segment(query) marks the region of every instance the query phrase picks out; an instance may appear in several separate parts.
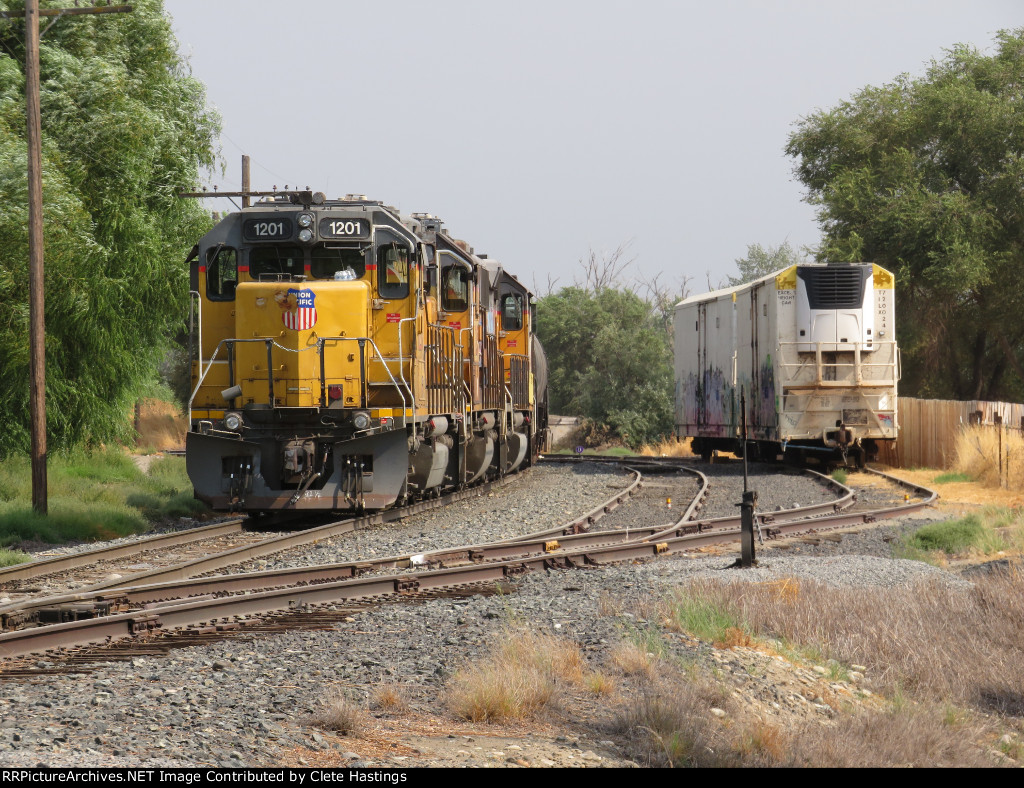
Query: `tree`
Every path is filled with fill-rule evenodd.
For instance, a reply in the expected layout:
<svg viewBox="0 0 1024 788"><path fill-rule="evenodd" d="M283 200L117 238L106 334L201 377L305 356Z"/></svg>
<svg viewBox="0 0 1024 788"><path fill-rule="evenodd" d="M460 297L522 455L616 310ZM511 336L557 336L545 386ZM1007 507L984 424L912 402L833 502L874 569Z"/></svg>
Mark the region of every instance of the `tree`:
<svg viewBox="0 0 1024 788"><path fill-rule="evenodd" d="M175 196L197 184L201 168L214 166L219 119L205 105L204 89L181 62L161 0L141 0L131 14L61 19L45 34L40 50L46 273L48 444L55 449L116 438L127 429L126 412L138 389L150 380L171 333L181 324L187 302L188 280L183 260L195 239L210 225L202 206ZM27 209L24 74L24 20L0 20L0 297L5 305L0 322L0 454L24 450L28 443L28 402ZM0 10L24 8L14 0L0 0Z"/></svg>
<svg viewBox="0 0 1024 788"><path fill-rule="evenodd" d="M788 241L784 241L780 246L764 248L759 244L750 244L747 248L747 257L735 260L740 276L736 277L728 276L728 286L735 286L753 281L767 275L806 261L802 255L792 248Z"/></svg>
<svg viewBox="0 0 1024 788"><path fill-rule="evenodd" d="M904 350L904 389L919 395L965 399L1020 399L1024 394L1024 292L1018 285L1024 256L1024 29L999 33L991 56L960 44L932 63L923 78L901 77L879 88L869 86L833 109L816 113L800 121L785 150L798 161L794 172L809 190L808 201L817 207L824 235L820 258L841 261L871 260L895 271L897 284L897 332Z"/></svg>
<svg viewBox="0 0 1024 788"><path fill-rule="evenodd" d="M573 285L541 298L538 303L537 333L546 350L549 367L549 393L552 412L581 415L607 428L635 448L671 431L673 426L673 375L667 335L659 326L651 304L629 290L606 286L596 291Z"/></svg>

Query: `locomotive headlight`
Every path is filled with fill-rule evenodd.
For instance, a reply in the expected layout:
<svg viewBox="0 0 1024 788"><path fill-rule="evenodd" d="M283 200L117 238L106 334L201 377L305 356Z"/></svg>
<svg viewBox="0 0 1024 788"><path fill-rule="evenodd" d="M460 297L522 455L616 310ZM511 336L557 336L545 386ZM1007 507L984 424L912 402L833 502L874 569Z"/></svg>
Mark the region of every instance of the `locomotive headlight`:
<svg viewBox="0 0 1024 788"><path fill-rule="evenodd" d="M360 410L352 416L352 423L356 430L365 430L371 425L371 418L369 414Z"/></svg>
<svg viewBox="0 0 1024 788"><path fill-rule="evenodd" d="M233 412L228 412L224 418L224 427L230 431L238 431L242 425L242 418L240 414Z"/></svg>
<svg viewBox="0 0 1024 788"><path fill-rule="evenodd" d="M313 221L313 218L311 214L303 213L298 216L297 221L299 226L303 228L307 228L311 226Z"/></svg>
<svg viewBox="0 0 1024 788"><path fill-rule="evenodd" d="M307 243L312 241L313 235L310 229L306 228L301 230L298 235L299 241Z"/></svg>

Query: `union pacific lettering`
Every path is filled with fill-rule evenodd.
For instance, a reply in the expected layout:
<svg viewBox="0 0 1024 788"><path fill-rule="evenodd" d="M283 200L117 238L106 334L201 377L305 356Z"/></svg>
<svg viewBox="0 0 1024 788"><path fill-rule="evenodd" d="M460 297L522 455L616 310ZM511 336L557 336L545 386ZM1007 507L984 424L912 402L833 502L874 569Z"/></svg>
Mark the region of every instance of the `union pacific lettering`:
<svg viewBox="0 0 1024 788"><path fill-rule="evenodd" d="M289 295L295 294L296 300L296 309L285 311L282 315L283 322L286 327L293 330L308 330L313 328L317 321L317 312L315 306L315 293L308 289L292 289L287 290Z"/></svg>

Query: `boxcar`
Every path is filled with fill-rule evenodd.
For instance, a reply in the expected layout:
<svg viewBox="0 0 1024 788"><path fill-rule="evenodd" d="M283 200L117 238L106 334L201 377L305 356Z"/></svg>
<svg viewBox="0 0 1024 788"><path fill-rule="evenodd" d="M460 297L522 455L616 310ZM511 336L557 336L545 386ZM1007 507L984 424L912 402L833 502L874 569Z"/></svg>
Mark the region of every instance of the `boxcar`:
<svg viewBox="0 0 1024 788"><path fill-rule="evenodd" d="M894 275L872 263L798 264L752 282L688 298L675 307L675 364L676 436L693 438L692 448L706 459L718 450L762 458L862 465L877 456L881 443L897 438L897 385L900 375L900 358L894 330ZM745 420L740 400L746 403Z"/></svg>

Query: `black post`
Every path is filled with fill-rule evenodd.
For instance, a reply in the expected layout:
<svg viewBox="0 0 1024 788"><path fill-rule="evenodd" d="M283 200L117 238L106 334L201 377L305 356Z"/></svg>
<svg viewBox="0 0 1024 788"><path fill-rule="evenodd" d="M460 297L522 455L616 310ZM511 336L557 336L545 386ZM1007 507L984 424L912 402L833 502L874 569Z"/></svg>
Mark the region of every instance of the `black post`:
<svg viewBox="0 0 1024 788"><path fill-rule="evenodd" d="M741 556L740 567L745 568L750 568L756 563L754 533L754 510L757 497L756 491L748 490L747 455L748 455L745 392L741 387L741 423L743 447L744 489L741 507Z"/></svg>

